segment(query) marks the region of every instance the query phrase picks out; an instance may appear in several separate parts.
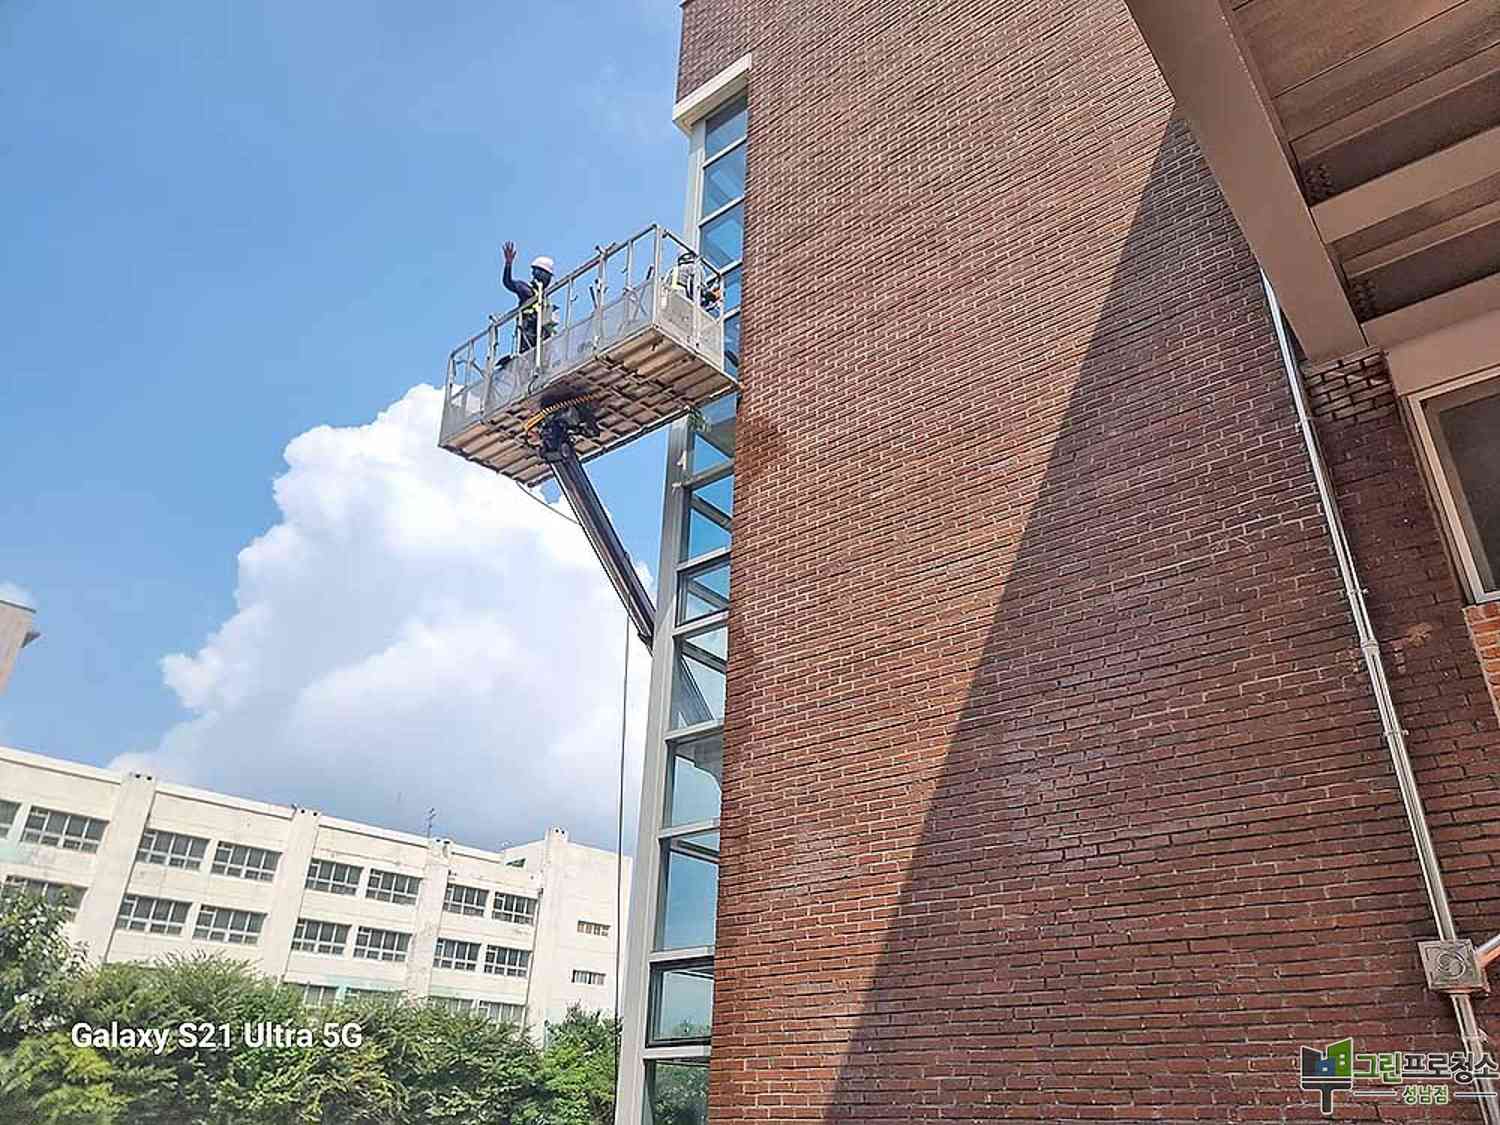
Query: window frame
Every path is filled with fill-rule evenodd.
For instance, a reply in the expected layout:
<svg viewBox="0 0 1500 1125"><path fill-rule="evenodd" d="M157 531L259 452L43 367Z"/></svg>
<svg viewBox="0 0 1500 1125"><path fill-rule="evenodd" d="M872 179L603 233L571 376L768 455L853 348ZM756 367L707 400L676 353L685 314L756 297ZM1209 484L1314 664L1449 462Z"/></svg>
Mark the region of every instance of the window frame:
<svg viewBox="0 0 1500 1125"><path fill-rule="evenodd" d="M283 853L277 850L220 839L216 844L215 855L210 865L210 874L256 882L270 883L275 879ZM252 865L252 861L258 858L263 860L267 857L271 860L268 868L263 862ZM244 852L242 860L236 861L235 852Z"/></svg>
<svg viewBox="0 0 1500 1125"><path fill-rule="evenodd" d="M12 873L5 876L0 888L0 896L16 893L38 895L50 906L61 906L65 909L66 921L75 921L87 889L83 886Z"/></svg>
<svg viewBox="0 0 1500 1125"><path fill-rule="evenodd" d="M117 909L114 931L138 933L157 936L179 937L184 936L192 906L190 902L154 896L127 893L123 896ZM125 911L127 902L133 905L144 903L153 903L153 908L138 926L130 924L138 920L134 911L126 918ZM167 906L165 919L156 917L155 906ZM181 907L180 920L178 914L177 907Z"/></svg>
<svg viewBox="0 0 1500 1125"><path fill-rule="evenodd" d="M365 882L365 897L374 901L381 901L401 906L411 906L417 903L422 881L422 876L372 867ZM397 886L405 887L409 886L410 890L399 890L387 885L376 886L378 880L383 884L395 881Z"/></svg>
<svg viewBox="0 0 1500 1125"><path fill-rule="evenodd" d="M433 968L470 972L477 971L480 959L483 954L483 943L454 938L438 937L435 942L433 962Z"/></svg>
<svg viewBox="0 0 1500 1125"><path fill-rule="evenodd" d="M404 964L409 960L412 936L409 932L391 930L375 926L357 925L351 954L354 958L396 964ZM361 937L374 938L378 935L381 940L376 944L367 940L361 945ZM395 938L395 942L385 942L386 937Z"/></svg>
<svg viewBox="0 0 1500 1125"><path fill-rule="evenodd" d="M445 886L442 911L456 916L484 918L489 908L490 892L488 888L476 885L459 883L449 880Z"/></svg>
<svg viewBox="0 0 1500 1125"><path fill-rule="evenodd" d="M7 838L12 828L18 822L25 824L20 815L22 811L26 806L21 802L0 798L0 811L10 807L10 811L7 818L0 821L0 840Z"/></svg>
<svg viewBox="0 0 1500 1125"><path fill-rule="evenodd" d="M486 943L484 949L484 959L481 967L483 974L521 979L529 978L532 951L519 947ZM509 959L493 956L497 954L516 954L518 963L512 963Z"/></svg>
<svg viewBox="0 0 1500 1125"><path fill-rule="evenodd" d="M290 947L291 951L316 955L342 957L347 949L351 924L303 917L297 917ZM326 933L331 928L334 936L328 937ZM310 927L319 927L318 931L311 931Z"/></svg>
<svg viewBox="0 0 1500 1125"><path fill-rule="evenodd" d="M309 861L308 870L304 880L304 889L346 897L357 897L364 882L364 867L335 860L312 857ZM339 868L354 872L354 882L350 884L346 882L336 882L331 878L314 880L314 868L331 867L336 874ZM326 886L314 884L326 882Z"/></svg>
<svg viewBox="0 0 1500 1125"><path fill-rule="evenodd" d="M512 924L535 928L538 905L538 898L517 893L496 891L491 901L490 918ZM524 902L530 907L526 910L515 910L509 904L513 902Z"/></svg>
<svg viewBox="0 0 1500 1125"><path fill-rule="evenodd" d="M1469 599L1476 604L1500 602L1500 573L1495 574L1495 589L1486 589L1451 483L1425 408L1429 401L1471 386L1494 383L1496 395L1500 395L1500 366L1494 366L1417 391L1407 397L1409 416L1422 452L1422 463L1442 519L1444 537L1463 580ZM1500 568L1500 560L1495 560L1493 565Z"/></svg>
<svg viewBox="0 0 1500 1125"><path fill-rule="evenodd" d="M144 828L135 853L135 862L181 870L200 871L207 854L208 838L166 829L148 827ZM186 852L179 852L176 848L179 843L186 845ZM194 845L198 845L197 855L193 853ZM167 846L160 846L164 839Z"/></svg>
<svg viewBox="0 0 1500 1125"><path fill-rule="evenodd" d="M258 947L263 931L267 913L235 907L200 904L194 920L193 940L246 947Z"/></svg>
<svg viewBox="0 0 1500 1125"><path fill-rule="evenodd" d="M27 809L27 817L20 835L20 842L84 854L97 854L101 847L110 822L101 818L33 804ZM54 834L49 830L53 817L65 818L62 827L55 832L55 841L49 841L47 837ZM84 821L84 833L80 835L69 835L74 821ZM89 827L95 824L99 825L97 839L88 835ZM31 820L41 813L43 823L37 827L32 827ZM72 847L66 842L71 839L79 842Z"/></svg>

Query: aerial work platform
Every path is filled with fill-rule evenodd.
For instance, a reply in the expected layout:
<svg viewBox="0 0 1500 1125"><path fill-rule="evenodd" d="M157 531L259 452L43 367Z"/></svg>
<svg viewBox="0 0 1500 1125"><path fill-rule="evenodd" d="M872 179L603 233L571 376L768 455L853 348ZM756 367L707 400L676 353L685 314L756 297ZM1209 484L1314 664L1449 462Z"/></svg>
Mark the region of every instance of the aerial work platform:
<svg viewBox="0 0 1500 1125"><path fill-rule="evenodd" d="M652 226L597 253L594 258L506 316L492 317L488 327L450 353L438 445L528 486L555 476L641 640L650 647L654 638L655 608L582 466L583 461L691 413L738 388L724 352L721 274L681 240L660 226Z"/></svg>
<svg viewBox="0 0 1500 1125"><path fill-rule="evenodd" d="M663 227L653 225L599 252L590 261L549 287L544 304L546 329L534 347L527 348L521 325L522 308L491 318L489 326L453 351L449 357L439 446L529 486L545 480L553 471L543 454L541 422L569 402L585 404L594 424L571 435L580 462L676 419L738 388L725 364L719 272L700 260L691 247Z"/></svg>

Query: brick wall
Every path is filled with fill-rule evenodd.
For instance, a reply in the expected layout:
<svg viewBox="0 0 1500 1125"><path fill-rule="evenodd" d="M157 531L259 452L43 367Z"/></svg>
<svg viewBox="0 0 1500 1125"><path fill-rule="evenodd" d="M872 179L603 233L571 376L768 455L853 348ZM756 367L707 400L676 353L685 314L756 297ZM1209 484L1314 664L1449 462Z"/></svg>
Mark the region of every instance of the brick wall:
<svg viewBox="0 0 1500 1125"><path fill-rule="evenodd" d="M738 3L727 3L722 0L684 0L682 7L682 29L677 97L681 99L750 50L751 38L748 22L748 6Z"/></svg>
<svg viewBox="0 0 1500 1125"><path fill-rule="evenodd" d="M1296 1048L1352 1034L1363 1043L1453 1050L1452 1014L1423 989L1414 943L1433 932L1252 259L1121 3L1110 0L808 0L795 4L691 0L685 43L720 15L755 29L744 370L739 452L712 1095L713 1122L1000 1120L1313 1120L1316 1104L1296 1088ZM1485 840L1497 788L1482 756L1497 737L1395 411L1375 407L1327 430L1359 551L1396 553L1372 570L1376 605L1463 924L1487 935L1500 921ZM1370 1103L1344 1103L1340 1119L1375 1119Z"/></svg>
<svg viewBox="0 0 1500 1125"><path fill-rule="evenodd" d="M1487 604L1465 607L1466 618L1487 687L1498 714L1500 714L1500 603L1491 602Z"/></svg>

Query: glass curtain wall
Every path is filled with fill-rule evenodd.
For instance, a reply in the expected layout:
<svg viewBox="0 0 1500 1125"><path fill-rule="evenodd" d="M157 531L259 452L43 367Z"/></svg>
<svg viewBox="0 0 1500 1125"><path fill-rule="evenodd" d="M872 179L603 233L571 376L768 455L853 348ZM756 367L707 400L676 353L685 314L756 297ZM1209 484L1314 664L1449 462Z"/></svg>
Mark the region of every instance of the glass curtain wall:
<svg viewBox="0 0 1500 1125"><path fill-rule="evenodd" d="M731 589L736 399L730 395L675 425L670 432L656 644L637 873L641 880L633 907L632 956L638 958L628 990L639 999L627 1003L619 1121L664 1125L700 1125L707 1121L707 1068L712 1020L725 689L728 666L727 619ZM689 205L700 257L724 274L726 362L731 372L738 372L748 105L743 93L708 116L694 129Z"/></svg>

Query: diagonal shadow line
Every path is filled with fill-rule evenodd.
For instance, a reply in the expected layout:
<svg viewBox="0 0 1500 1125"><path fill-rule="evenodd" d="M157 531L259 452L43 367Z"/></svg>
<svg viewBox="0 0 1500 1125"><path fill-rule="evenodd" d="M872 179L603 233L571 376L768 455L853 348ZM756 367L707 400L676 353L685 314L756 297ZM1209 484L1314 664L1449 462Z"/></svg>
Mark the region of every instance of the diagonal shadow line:
<svg viewBox="0 0 1500 1125"><path fill-rule="evenodd" d="M1184 122L1168 123L1008 573L994 577L998 603L872 974L856 987L863 1003L821 1116L824 1121L1234 1119L1241 1105L1303 1105L1291 1062L1297 1041L1320 1042L1367 999L1367 983L1328 974L1329 950L1356 939L1367 954L1403 965L1423 913L1414 880L1390 885L1377 923L1358 918L1362 873L1407 862L1365 701L1356 688L1328 701L1354 668L1349 631L1251 257ZM1391 992L1393 1019L1423 1020L1421 993ZM1356 815L1341 816L1346 786L1371 793ZM811 893L837 900L837 879ZM1343 874L1317 885L1320 864Z"/></svg>

